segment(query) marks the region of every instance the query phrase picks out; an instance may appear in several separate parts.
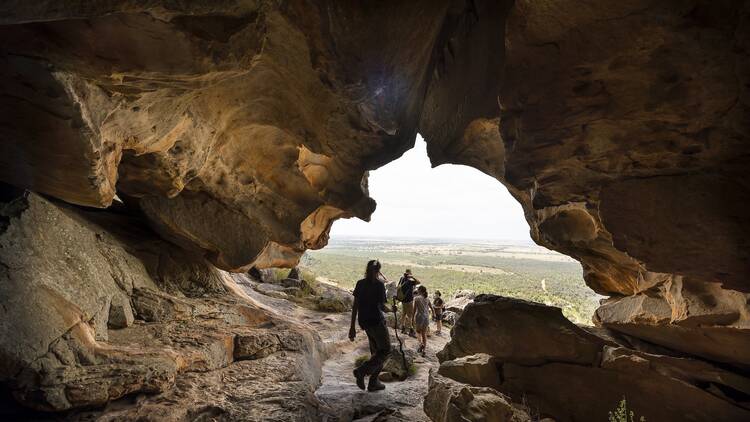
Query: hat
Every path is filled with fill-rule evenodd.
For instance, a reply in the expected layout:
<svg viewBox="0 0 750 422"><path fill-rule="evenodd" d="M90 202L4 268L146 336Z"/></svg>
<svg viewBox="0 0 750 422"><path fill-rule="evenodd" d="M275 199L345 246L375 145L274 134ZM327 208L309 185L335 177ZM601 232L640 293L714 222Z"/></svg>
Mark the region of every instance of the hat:
<svg viewBox="0 0 750 422"><path fill-rule="evenodd" d="M412 273L411 269L406 269L405 272L405 274L407 274L411 275Z"/></svg>

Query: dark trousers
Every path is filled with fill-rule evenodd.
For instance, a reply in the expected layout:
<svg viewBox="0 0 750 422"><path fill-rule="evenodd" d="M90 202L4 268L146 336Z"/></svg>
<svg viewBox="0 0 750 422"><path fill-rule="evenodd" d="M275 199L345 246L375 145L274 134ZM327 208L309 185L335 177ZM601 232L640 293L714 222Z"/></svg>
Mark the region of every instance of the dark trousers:
<svg viewBox="0 0 750 422"><path fill-rule="evenodd" d="M391 349L390 338L385 322L381 323L364 329L368 337L371 355L371 358L358 367L357 371L369 376L376 378L381 371Z"/></svg>

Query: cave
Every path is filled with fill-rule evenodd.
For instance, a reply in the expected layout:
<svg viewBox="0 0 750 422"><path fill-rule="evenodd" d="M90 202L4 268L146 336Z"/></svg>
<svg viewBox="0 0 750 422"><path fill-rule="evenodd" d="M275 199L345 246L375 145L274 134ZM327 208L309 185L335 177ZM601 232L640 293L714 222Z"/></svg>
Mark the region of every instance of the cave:
<svg viewBox="0 0 750 422"><path fill-rule="evenodd" d="M750 98L750 3L742 1L419 0L410 2L265 1L6 1L0 4L0 401L8 417L117 420L320 420L313 396L328 349L314 329L250 298L241 287L251 273L273 267L294 267L306 250L325 248L333 221L343 218L369 219L377 204L367 190L367 173L397 159L423 135L432 165L451 163L471 166L499 180L522 206L534 242L580 261L586 285L605 298L593 316L596 327L582 328L565 319L557 308L495 296L478 297L456 323L452 340L440 354L440 370L433 372L423 410L433 420L605 420L611 401L623 396L649 421L750 420L750 251L746 204L750 203ZM519 413L517 402L531 403L537 415Z"/></svg>

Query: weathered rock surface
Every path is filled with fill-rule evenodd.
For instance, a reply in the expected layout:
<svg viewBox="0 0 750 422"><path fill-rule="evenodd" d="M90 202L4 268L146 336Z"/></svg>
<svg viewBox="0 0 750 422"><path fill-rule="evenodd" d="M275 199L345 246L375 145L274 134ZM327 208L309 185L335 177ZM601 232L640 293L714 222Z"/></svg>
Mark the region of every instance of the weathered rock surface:
<svg viewBox="0 0 750 422"><path fill-rule="evenodd" d="M452 333L453 337L439 357L442 361L438 374L478 388L492 388L528 405L542 416L550 416L559 421L586 420L604 420L624 395L630 408L649 420L671 421L688 420L736 421L750 418L750 378L708 362L685 356L660 355L641 351L615 342L618 336L599 336L594 334L598 330L583 330L565 319L559 309L508 298L480 294L475 302L467 306ZM442 387L435 386L436 391L437 395Z"/></svg>
<svg viewBox="0 0 750 422"><path fill-rule="evenodd" d="M473 386L461 383L431 372L429 383L429 392L425 399L424 408L428 416L435 422L477 422L482 421L505 422L523 422L532 420L526 412L513 406L511 399L491 388Z"/></svg>
<svg viewBox="0 0 750 422"><path fill-rule="evenodd" d="M417 354L414 350L407 348L403 349L405 355L401 355L398 344L391 344L391 351L383 367L383 369L379 377L380 380L385 382L398 381L402 381L408 378L416 368L412 367Z"/></svg>
<svg viewBox="0 0 750 422"><path fill-rule="evenodd" d="M433 164L468 164L500 180L522 205L535 242L579 259L587 285L610 298L597 313L596 323L659 347L747 369L747 294L750 290L750 230L744 204L750 202L750 120L750 4L746 2L671 1L565 2L553 0L380 2L370 5L326 1L104 2L9 0L0 4L0 181L73 204L112 209L113 213L54 211L39 196L3 206L0 228L2 293L0 378L11 379L24 367L48 365L49 344L69 333L72 342L90 345L110 341L111 331L136 327L130 312L160 323L182 318L198 304L154 296L126 308L133 292L155 291L178 299L228 294L220 273L203 260L230 271L295 265L304 249L325 246L332 220L351 217L368 219L375 206L367 191L367 172L399 156L412 145L417 131L424 135ZM602 342L553 318L549 324L519 316L518 323L539 323L554 333L556 363L592 365L591 350L602 350ZM528 352L529 361L546 360L544 353L483 339L480 352L500 345L505 357ZM54 409L86 404L80 394L33 399ZM162 388L138 380L120 392ZM472 346L457 339L453 353L469 352Z"/></svg>
<svg viewBox="0 0 750 422"><path fill-rule="evenodd" d="M637 295L607 300L596 312L594 319L597 324L668 348L681 351L707 359L750 369L750 314L748 310L749 294L722 288L719 283L702 283L680 277L674 277L660 285Z"/></svg>
<svg viewBox="0 0 750 422"><path fill-rule="evenodd" d="M101 406L131 394L177 394L172 399L187 416L211 399L207 394L195 403L188 403L180 395L181 383L210 384L210 377L202 378L187 374L218 371L237 372L228 368L241 360L256 360L278 355L268 367L261 365L243 377L280 378L271 372L275 366L298 378L297 384L279 384L269 397L294 396L296 404L285 407L259 406L249 414L263 415L262 409L283 414L277 420L313 415L314 402L307 399L318 383L322 358L319 339L309 330L259 308L248 299L233 293L231 279L211 266L194 258L156 237L135 218L103 212L82 211L46 200L34 194L25 194L1 206L5 225L0 237L0 261L6 269L0 283L0 353L2 360L0 381L20 403L38 410L55 411ZM121 420L136 420L149 406L150 398L106 416ZM180 420L180 413L154 404L165 420ZM241 421L242 415L214 403L212 409ZM173 271L175 259L185 264L178 272ZM193 288L180 290L188 278ZM245 390L261 390L260 384Z"/></svg>

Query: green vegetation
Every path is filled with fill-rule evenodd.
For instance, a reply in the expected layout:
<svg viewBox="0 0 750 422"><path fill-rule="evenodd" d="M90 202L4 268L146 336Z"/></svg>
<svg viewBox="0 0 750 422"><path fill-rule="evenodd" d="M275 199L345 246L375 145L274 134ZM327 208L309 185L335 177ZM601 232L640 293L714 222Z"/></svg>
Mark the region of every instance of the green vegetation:
<svg viewBox="0 0 750 422"><path fill-rule="evenodd" d="M383 273L392 281L397 281L406 267L411 268L417 278L421 280L431 293L436 289L441 291L445 300L449 300L456 290L467 289L480 293L489 293L524 299L562 308L564 315L576 323L591 324L591 317L598 304L598 296L586 286L582 278L582 271L579 263L527 258L528 254L521 253L518 257L496 256L468 245L466 251L436 253L434 247L408 245L401 248L391 243L385 246L375 245L364 245L359 242L339 245L321 250L308 252L303 260L302 265L321 277L336 283L343 288L352 290L357 280L362 279L366 261L377 257L383 265Z"/></svg>
<svg viewBox="0 0 750 422"><path fill-rule="evenodd" d="M358 367L370 359L370 355L366 354L364 354L356 357L354 367ZM409 376L413 376L417 372L417 368L416 364L410 362L408 370L408 374ZM402 366L404 365L399 365Z"/></svg>
<svg viewBox="0 0 750 422"><path fill-rule="evenodd" d="M609 422L636 422L635 414L632 410L628 411L626 399L624 396L614 411L615 412L609 412ZM645 417L641 416L637 421L642 422L646 421Z"/></svg>
<svg viewBox="0 0 750 422"><path fill-rule="evenodd" d="M364 354L356 357L355 362L355 367L359 367L361 365L365 362L369 360L370 356L365 354Z"/></svg>

